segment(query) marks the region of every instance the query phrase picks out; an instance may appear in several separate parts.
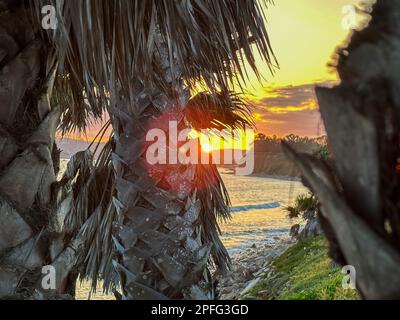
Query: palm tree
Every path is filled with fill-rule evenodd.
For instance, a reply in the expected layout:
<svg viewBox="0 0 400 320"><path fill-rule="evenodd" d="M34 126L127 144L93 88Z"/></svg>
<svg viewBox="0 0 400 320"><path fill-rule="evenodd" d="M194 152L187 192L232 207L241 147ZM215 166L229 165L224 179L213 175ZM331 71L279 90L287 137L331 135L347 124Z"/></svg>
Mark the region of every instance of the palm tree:
<svg viewBox="0 0 400 320"><path fill-rule="evenodd" d="M114 133L108 154L112 159L116 195L111 199L117 212L107 211L107 221L118 220L112 236L117 252L113 260L109 254L103 257L95 245L110 237L95 232L96 227L89 225L93 248L87 256L84 273L96 279L98 274L104 275L106 289L115 284L114 270L118 271L122 292L116 297L126 299L210 299L215 297L213 281L208 265L216 266L222 273L229 267L229 257L219 238L217 217L229 218L229 199L215 166L185 165L149 166L145 159L146 148L145 135L152 126L168 132L168 120L177 120L179 129L188 125L196 129L228 127L235 128L250 124L245 103L230 90L232 78L236 75L244 75L242 60L246 58L257 73L251 46L252 42L269 64L273 59L263 21L261 9L256 1L186 1L150 1L144 6L134 1L126 7L110 2L94 3L88 8L82 7L82 14L87 14L85 21L94 20L97 12L110 12L123 19L111 20L106 26L93 24L90 33L110 35L100 45L96 42L87 45L89 50L109 59L105 65L113 67L107 83L111 98L108 108ZM208 91L191 96L199 81ZM121 35L111 37L119 30L129 30L128 39ZM78 32L84 36L90 30L85 26ZM115 269L108 267L112 259ZM123 48L123 52L114 51ZM107 68L103 73L111 72Z"/></svg>
<svg viewBox="0 0 400 320"><path fill-rule="evenodd" d="M185 122L194 128L235 127L249 124L247 108L243 101L230 91L236 79L246 79L245 59L258 76L253 50L257 50L271 68L274 61L263 19L262 9L256 0L231 1L123 1L88 0L64 1L12 1L0 0L0 9L2 14L0 46L1 69L1 121L4 126L4 153L0 183L2 202L0 266L1 285L0 297L28 292L25 296L35 298L41 290L36 279L40 279L41 266L52 263L57 269L57 292L72 292L77 273L91 277L95 288L99 278L104 280L106 289L115 288L117 282L121 283L122 293L116 295L125 299L214 298L214 290L209 266L216 266L223 271L228 267L228 256L219 238L217 217L228 218L229 199L215 166L187 166L147 167L144 158L144 135L154 119L176 119L182 127ZM109 113L114 134L93 167L90 152L80 153L73 158L61 182L56 182L58 161L54 138L60 114L62 130L84 129L91 119L101 117L106 109ZM43 5L50 5L57 9L58 28L47 30L40 29ZM199 84L207 92L192 96ZM20 261L15 257L29 257Z"/></svg>
<svg viewBox="0 0 400 320"><path fill-rule="evenodd" d="M357 287L364 298L371 299L398 299L400 295L400 258L399 199L400 173L399 168L400 120L398 88L400 84L399 74L400 34L399 18L400 14L400 1L378 0L373 8L372 19L368 27L361 31L354 33L348 47L340 51L337 68L342 84L333 88L317 88L317 94L335 164L331 165L324 161L296 153L293 149L286 145L286 153L292 158L302 171L306 182L317 196L321 204L323 226L331 244L331 253L335 260L344 265L355 266Z"/></svg>
<svg viewBox="0 0 400 320"><path fill-rule="evenodd" d="M39 34L38 28L31 18L23 1L8 1L0 0L1 21L0 26L0 139L1 143L0 180L0 298L44 298L62 293L73 295L76 276L74 268L78 258L77 254L83 242L77 235L77 230L68 227L64 218L74 211L73 203L81 191L75 188L74 178L85 179L88 172L79 172L79 167L91 158L89 153L78 154L61 182L56 183L56 177L59 170L60 153L55 143L55 135L63 110L50 103L56 75L58 62L55 52ZM41 280L43 276L41 268L46 265L50 265L57 269L55 290L47 292L42 290Z"/></svg>

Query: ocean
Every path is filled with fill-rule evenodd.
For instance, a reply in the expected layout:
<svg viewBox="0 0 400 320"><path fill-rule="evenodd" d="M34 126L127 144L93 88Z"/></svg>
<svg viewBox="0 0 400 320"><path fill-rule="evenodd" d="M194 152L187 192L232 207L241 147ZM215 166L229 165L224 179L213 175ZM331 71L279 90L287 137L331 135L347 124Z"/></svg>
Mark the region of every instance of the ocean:
<svg viewBox="0 0 400 320"><path fill-rule="evenodd" d="M232 219L228 222L220 224L222 232L222 240L231 255L238 254L242 251L254 245L267 244L273 244L277 239L287 235L290 228L295 222L288 219L284 208L293 203L297 196L308 191L299 181L292 181L289 179L280 179L261 177L240 177L229 174L222 173L223 179L229 192L232 204ZM89 283L83 283L77 290L77 299L88 299ZM96 294L90 299L109 300L115 299L112 295Z"/></svg>
<svg viewBox="0 0 400 320"><path fill-rule="evenodd" d="M223 179L230 195L232 206L232 220L221 224L222 236L222 240L229 252L233 253L253 245L271 241L272 238L287 234L294 221L289 220L285 211L285 207L293 203L297 196L309 192L300 182L287 179L280 179L260 177L242 177L226 174L222 174Z"/></svg>

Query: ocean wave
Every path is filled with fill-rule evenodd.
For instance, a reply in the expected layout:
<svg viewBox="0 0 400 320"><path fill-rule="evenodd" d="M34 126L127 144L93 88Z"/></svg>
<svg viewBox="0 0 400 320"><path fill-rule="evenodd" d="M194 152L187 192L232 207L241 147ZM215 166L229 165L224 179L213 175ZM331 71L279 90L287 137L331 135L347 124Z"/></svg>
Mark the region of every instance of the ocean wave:
<svg viewBox="0 0 400 320"><path fill-rule="evenodd" d="M268 234L273 235L285 234L289 232L290 230L290 228L274 228L272 229L264 229L263 231Z"/></svg>
<svg viewBox="0 0 400 320"><path fill-rule="evenodd" d="M273 209L278 208L282 205L278 202L271 202L273 203L269 203L254 205L235 206L230 209L231 214L232 213L236 213L249 211L254 210L258 210Z"/></svg>
<svg viewBox="0 0 400 320"><path fill-rule="evenodd" d="M235 231L227 231L223 232L223 237L225 238L238 237L236 238L248 237L249 235L253 237L269 235L273 236L278 235L285 234L289 233L290 229L291 228L285 228L280 228L259 229L258 229L246 231L245 230Z"/></svg>

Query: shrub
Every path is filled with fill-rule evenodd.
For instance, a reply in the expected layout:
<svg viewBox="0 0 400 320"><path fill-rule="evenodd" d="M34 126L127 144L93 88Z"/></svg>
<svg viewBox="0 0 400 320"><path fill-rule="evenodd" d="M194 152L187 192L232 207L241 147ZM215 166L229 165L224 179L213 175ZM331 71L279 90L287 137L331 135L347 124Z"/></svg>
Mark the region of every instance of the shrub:
<svg viewBox="0 0 400 320"><path fill-rule="evenodd" d="M300 195L296 198L294 206L289 206L284 209L288 212L288 217L291 219L302 217L307 220L314 218L315 218L316 210L318 206L318 202L314 194L310 193L307 194L301 195Z"/></svg>

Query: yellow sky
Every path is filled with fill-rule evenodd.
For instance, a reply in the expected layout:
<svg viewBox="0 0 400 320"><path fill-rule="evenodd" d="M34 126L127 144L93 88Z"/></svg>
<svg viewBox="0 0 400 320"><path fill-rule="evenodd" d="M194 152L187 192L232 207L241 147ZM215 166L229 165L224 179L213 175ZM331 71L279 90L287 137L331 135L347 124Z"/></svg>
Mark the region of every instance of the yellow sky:
<svg viewBox="0 0 400 320"><path fill-rule="evenodd" d="M336 78L334 74L328 72L327 64L330 60L336 48L347 38L350 31L342 27L342 22L346 15L342 11L345 6L360 4L361 0L275 0L275 5L270 5L266 11L267 21L267 28L274 51L280 65L274 76L270 75L264 63L258 58L258 65L266 70L263 74L269 82L276 86L297 85L323 80L331 80ZM257 96L262 95L262 87L253 75L248 90Z"/></svg>

